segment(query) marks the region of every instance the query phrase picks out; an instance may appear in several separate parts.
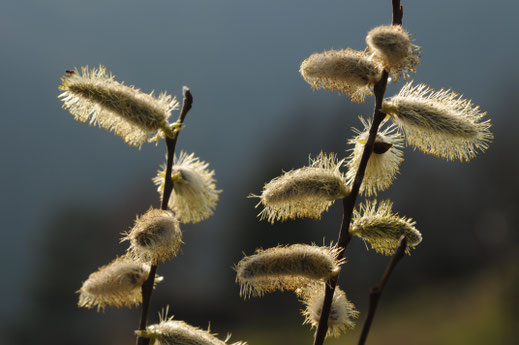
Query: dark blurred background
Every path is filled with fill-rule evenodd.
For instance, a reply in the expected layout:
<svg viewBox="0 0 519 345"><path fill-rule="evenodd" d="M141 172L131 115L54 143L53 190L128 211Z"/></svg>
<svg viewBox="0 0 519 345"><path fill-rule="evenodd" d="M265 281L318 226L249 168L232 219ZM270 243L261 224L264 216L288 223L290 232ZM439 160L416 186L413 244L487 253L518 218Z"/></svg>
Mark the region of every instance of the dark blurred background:
<svg viewBox="0 0 519 345"><path fill-rule="evenodd" d="M155 1L3 0L0 4L0 98L4 122L0 128L2 167L0 171L2 220L0 339L1 344L133 344L140 310L108 309L103 313L76 308L76 292L89 274L125 251L127 245L119 243L120 233L128 229L137 215L160 203L151 179L164 159L165 145L146 144L140 150L127 146L121 139L101 129L76 122L60 105L57 88L65 69L103 64L121 80L147 91L167 91L180 97L182 85L190 86L195 100L177 147L196 154L215 168L218 188L224 189L214 217L200 224L183 226L185 244L180 256L158 268L165 279L153 294L150 321L157 322L157 313L167 304L176 318L219 333L233 332L232 340L245 340L252 344L311 344L313 333L302 323L301 306L294 295L277 293L245 301L240 298L232 266L256 248L296 242L309 243L336 240L341 206L334 205L321 221L301 220L273 225L257 220L256 200L245 198L284 170L301 167L322 150L344 156L352 126L361 127L356 115L371 116L372 100L357 106L345 97L323 91L313 92L298 73L299 64L313 52L350 47L363 50L366 31L391 21L390 0L350 1L277 1L199 0ZM519 324L518 209L517 195L519 166L515 140L518 123L516 102L519 53L516 22L519 3L510 1L433 1L404 1L404 26L423 48L422 62L414 79L436 88L452 88L479 104L492 120L495 139L488 151L468 163L446 162L407 148L398 181L378 198L392 198L397 211L416 220L425 241L399 265L385 292L368 341L372 344L517 344ZM377 282L389 260L369 250L357 239L349 246L340 284L361 312L357 333L365 316L369 288ZM359 338L355 333L327 343L353 344ZM389 85L387 96L397 93L403 83Z"/></svg>

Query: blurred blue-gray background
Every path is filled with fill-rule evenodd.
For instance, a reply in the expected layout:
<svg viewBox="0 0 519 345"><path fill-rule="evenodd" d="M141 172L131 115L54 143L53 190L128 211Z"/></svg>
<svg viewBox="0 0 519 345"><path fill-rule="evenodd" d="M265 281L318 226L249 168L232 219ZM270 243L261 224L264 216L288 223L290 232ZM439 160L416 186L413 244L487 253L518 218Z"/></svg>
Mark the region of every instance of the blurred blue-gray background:
<svg viewBox="0 0 519 345"><path fill-rule="evenodd" d="M349 47L363 50L365 34L375 26L391 23L390 0L348 1L328 0L316 1L160 0L152 1L4 0L0 2L0 100L4 122L0 128L2 167L0 171L2 221L0 339L1 344L133 344L133 331L138 325L139 310L108 310L103 313L76 308L76 291L89 274L125 251L127 245L119 243L120 233L128 229L137 215L160 203L151 179L164 159L165 145L145 144L140 150L126 145L121 139L101 129L76 122L56 99L63 70L103 64L120 80L146 91L167 91L181 98L182 85L190 86L195 100L177 147L210 162L223 193L214 217L202 223L184 227L186 243L181 256L158 268L165 278L153 296L151 323L166 303L177 318L205 329L210 321L212 330L223 335L232 330L234 340L248 340L250 344L312 342L312 334L297 311L301 308L294 295L278 293L244 302L234 281L233 264L256 248L298 242L335 241L340 221L340 207L336 205L320 221L304 220L272 225L257 220L256 200L246 198L249 193L259 193L264 183L286 170L300 167L322 150L345 156L352 126L360 127L357 115L371 115L372 99L358 106L339 94L312 90L298 74L299 64L313 52ZM373 343L402 344L515 344L519 320L517 232L518 217L517 90L519 52L517 26L518 1L404 1L404 26L422 48L422 60L414 80L437 88L451 88L480 104L492 120L495 139L488 151L468 163L449 163L407 148L399 179L378 198L392 198L397 211L416 220L425 240L397 269L384 296L370 337ZM350 245L340 284L360 310L363 321L369 287L375 284L389 259L367 251L362 241ZM340 338L341 343L355 343L356 334ZM388 96L397 92L403 83L389 85Z"/></svg>

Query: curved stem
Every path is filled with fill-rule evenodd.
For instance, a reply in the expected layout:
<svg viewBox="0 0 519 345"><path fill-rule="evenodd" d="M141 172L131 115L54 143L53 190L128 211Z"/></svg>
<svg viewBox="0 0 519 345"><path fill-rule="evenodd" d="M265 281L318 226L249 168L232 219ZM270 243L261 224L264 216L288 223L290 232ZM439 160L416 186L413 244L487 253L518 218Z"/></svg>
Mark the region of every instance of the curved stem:
<svg viewBox="0 0 519 345"><path fill-rule="evenodd" d="M370 296L369 309L367 317L363 327L361 335L359 339L358 345L364 345L366 341L373 320L377 309L379 299L388 280L393 270L399 261L404 257L407 244L405 236L401 237L399 245L396 250L383 276L378 285L372 288L370 292Z"/></svg>
<svg viewBox="0 0 519 345"><path fill-rule="evenodd" d="M339 255L338 259L341 259L344 255L345 250L351 239L351 235L349 231L352 215L364 176L369 158L372 152L379 127L386 115L380 111L386 90L388 79L388 72L384 70L381 78L378 83L374 85L375 105L373 119L369 132L369 136L364 148L358 168L355 177L350 194L343 199L343 216L338 239ZM339 275L338 275L328 281L325 288L325 296L319 322L314 339L314 345L322 345L326 336L328 328L328 322L333 296ZM400 4L400 0L392 0L393 14L392 25L402 25L403 8Z"/></svg>
<svg viewBox="0 0 519 345"><path fill-rule="evenodd" d="M193 98L189 88L185 87L183 89L183 106L176 124L180 127L174 131L175 135L173 138L166 137L167 155L167 159L165 177L165 181L161 205L162 210L168 210L168 202L174 187L174 184L171 178L172 168L175 150L178 137L181 127L188 112L192 108ZM139 330L144 331L146 328L149 309L158 263L151 266L148 277L142 286L142 311L139 326ZM149 345L149 338L142 337L138 335L136 343L138 345Z"/></svg>

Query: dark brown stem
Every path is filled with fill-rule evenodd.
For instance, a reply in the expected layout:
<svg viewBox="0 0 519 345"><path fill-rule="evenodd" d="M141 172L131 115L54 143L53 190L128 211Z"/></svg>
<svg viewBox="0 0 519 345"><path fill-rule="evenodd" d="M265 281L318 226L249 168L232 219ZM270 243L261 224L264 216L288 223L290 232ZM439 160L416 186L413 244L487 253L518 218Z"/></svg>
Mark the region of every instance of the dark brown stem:
<svg viewBox="0 0 519 345"><path fill-rule="evenodd" d="M349 228L360 187L362 183L369 158L373 150L376 137L379 127L386 115L380 111L386 90L388 79L388 72L384 69L381 79L374 86L375 103L373 119L369 132L369 136L364 148L358 168L355 177L350 194L343 199L343 215L337 244L340 249L338 259L341 259L344 255L345 250L351 239ZM314 345L323 345L328 328L328 320L335 289L339 276L338 275L328 281L325 290L325 296L319 322L314 339ZM392 0L393 10L393 25L402 25L403 8L400 4L400 0Z"/></svg>
<svg viewBox="0 0 519 345"><path fill-rule="evenodd" d="M404 257L407 245L407 242L405 236L402 236L399 245L396 250L383 276L378 285L372 288L370 294L369 311L365 322L362 331L361 335L359 339L358 345L364 345L366 341L373 320L377 309L379 299L388 280L392 272L399 261Z"/></svg>
<svg viewBox="0 0 519 345"><path fill-rule="evenodd" d="M388 79L388 73L384 70L381 80L375 85L374 90L376 102L373 121L369 132L369 136L362 155L361 159L352 187L350 194L343 199L343 216L338 241L338 246L340 250L338 259L341 259L344 255L345 250L351 239L351 235L349 231L349 227L356 201L365 172L369 158L373 150L375 140L380 124L385 117L380 111ZM338 275L328 281L326 288L321 315L314 339L314 345L322 345L328 329L328 319L335 289L338 279Z"/></svg>
<svg viewBox="0 0 519 345"><path fill-rule="evenodd" d="M166 137L167 155L166 170L164 179L165 181L162 198L161 209L166 211L168 208L168 202L174 187L174 184L171 178L172 169L174 154L178 137L181 127L188 112L192 108L193 98L189 88L185 87L183 89L183 105L177 122L178 130L174 130L175 136L172 138ZM150 303L158 264L153 264L150 269L150 272L147 279L142 286L142 311L139 326L139 330L144 331L147 325L147 321ZM138 336L137 337L137 345L149 345L149 338Z"/></svg>

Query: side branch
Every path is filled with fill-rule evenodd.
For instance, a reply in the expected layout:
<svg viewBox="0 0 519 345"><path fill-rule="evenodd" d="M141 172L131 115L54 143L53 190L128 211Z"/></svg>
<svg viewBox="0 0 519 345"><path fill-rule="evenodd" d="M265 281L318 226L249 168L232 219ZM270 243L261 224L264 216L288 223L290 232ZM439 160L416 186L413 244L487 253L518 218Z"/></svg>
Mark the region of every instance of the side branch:
<svg viewBox="0 0 519 345"><path fill-rule="evenodd" d="M380 297L387 282L392 272L399 261L404 257L407 244L405 236L402 236L399 245L396 250L379 284L371 289L370 296L369 309L367 317L363 327L361 335L359 339L358 345L364 345L366 341L373 320L375 315Z"/></svg>
<svg viewBox="0 0 519 345"><path fill-rule="evenodd" d="M167 159L165 177L165 183L163 193L161 208L163 210L167 210L168 206L167 205L174 186L171 177L173 161L176 145L179 133L182 126L185 118L187 114L192 107L193 99L189 88L185 87L183 89L184 98L183 99L183 105L178 119L175 125L179 127L175 131L175 137L173 138L166 137L167 155Z"/></svg>
<svg viewBox="0 0 519 345"><path fill-rule="evenodd" d="M168 210L168 202L174 187L174 184L171 177L174 154L179 133L187 114L192 107L193 99L189 88L184 86L183 91L183 105L178 119L175 124L177 127L174 138L166 137L167 155L165 182L162 199L161 208L163 210ZM150 269L150 272L148 277L142 286L142 311L139 326L139 330L144 331L146 328L149 308L158 264L153 264ZM137 345L149 345L149 339L141 336L137 336Z"/></svg>

